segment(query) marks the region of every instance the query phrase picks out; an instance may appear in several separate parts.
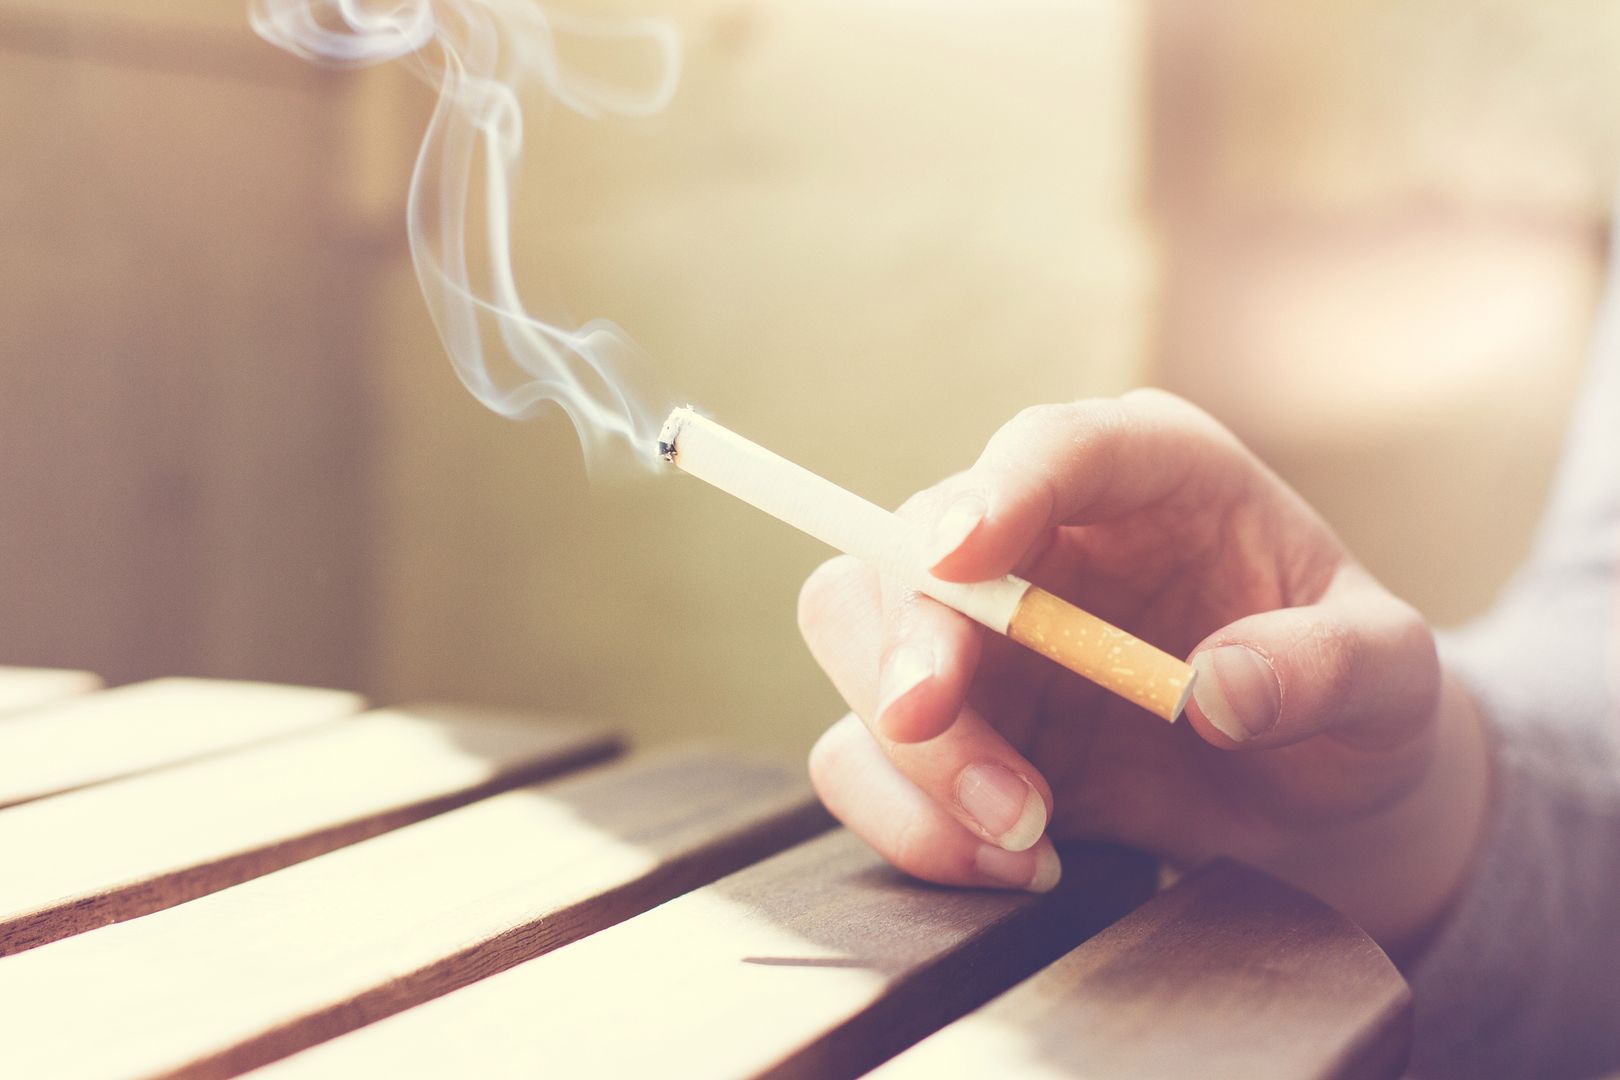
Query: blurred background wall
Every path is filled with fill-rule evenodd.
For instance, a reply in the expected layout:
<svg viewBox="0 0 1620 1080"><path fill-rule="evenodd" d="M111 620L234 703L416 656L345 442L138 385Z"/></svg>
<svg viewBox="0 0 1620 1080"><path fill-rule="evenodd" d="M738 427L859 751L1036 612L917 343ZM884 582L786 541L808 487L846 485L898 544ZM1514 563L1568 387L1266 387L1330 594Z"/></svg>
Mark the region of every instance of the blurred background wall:
<svg viewBox="0 0 1620 1080"><path fill-rule="evenodd" d="M532 140L517 208L520 273L559 284L576 315L610 315L637 336L676 393L810 466L887 504L969 462L987 436L1021 406L1158 382L1190 395L1236 428L1327 514L1374 570L1442 623L1480 612L1527 545L1573 390L1601 271L1620 110L1620 19L1600 0L1288 4L1284 0L876 2L578 0L583 9L673 13L687 40L686 76L670 110L651 120L586 125L554 112ZM0 0L0 578L0 662L91 667L115 682L177 672L346 685L386 700L444 696L615 718L648 740L695 735L802 749L839 707L798 641L793 612L798 583L825 553L759 514L679 480L590 490L560 414L517 425L488 414L456 382L422 306L403 243L403 190L431 94L393 68L342 76L312 70L256 40L233 3Z"/></svg>
<svg viewBox="0 0 1620 1080"><path fill-rule="evenodd" d="M0 586L0 654L19 662L92 667L116 683L169 671L244 673L325 683L349 682L369 661L370 458L376 429L361 327L351 316L371 295L369 227L345 206L342 176L347 166L339 81L282 62L245 31L238 13L202 3L0 5Z"/></svg>

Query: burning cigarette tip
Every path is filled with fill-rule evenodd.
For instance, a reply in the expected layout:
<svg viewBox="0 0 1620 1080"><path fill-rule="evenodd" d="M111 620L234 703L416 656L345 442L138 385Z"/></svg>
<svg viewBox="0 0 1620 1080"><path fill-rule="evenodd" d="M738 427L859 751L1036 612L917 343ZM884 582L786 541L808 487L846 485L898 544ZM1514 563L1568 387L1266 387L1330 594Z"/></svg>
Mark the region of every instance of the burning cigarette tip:
<svg viewBox="0 0 1620 1080"><path fill-rule="evenodd" d="M688 416L696 415L691 405L674 409L665 422L660 432L657 443L659 456L666 462L674 464L678 451L678 436Z"/></svg>

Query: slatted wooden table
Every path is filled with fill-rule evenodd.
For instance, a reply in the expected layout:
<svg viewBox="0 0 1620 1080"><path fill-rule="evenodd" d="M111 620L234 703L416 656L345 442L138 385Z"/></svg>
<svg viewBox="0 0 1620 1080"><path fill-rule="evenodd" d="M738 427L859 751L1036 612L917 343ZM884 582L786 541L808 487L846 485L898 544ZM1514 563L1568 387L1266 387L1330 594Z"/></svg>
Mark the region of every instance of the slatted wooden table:
<svg viewBox="0 0 1620 1080"><path fill-rule="evenodd" d="M634 753L603 726L434 705L370 710L350 693L255 684L170 679L105 691L87 674L0 670L0 1078L258 1077L827 1076L1056 1075L1094 1077L1381 1077L1398 1075L1409 1039L1409 993L1389 961L1351 924L1311 898L1234 863L1209 864L1159 892L1154 866L1135 852L1102 847L1067 852L1064 884L1049 896L935 888L902 878L824 816L797 769L709 748Z"/></svg>

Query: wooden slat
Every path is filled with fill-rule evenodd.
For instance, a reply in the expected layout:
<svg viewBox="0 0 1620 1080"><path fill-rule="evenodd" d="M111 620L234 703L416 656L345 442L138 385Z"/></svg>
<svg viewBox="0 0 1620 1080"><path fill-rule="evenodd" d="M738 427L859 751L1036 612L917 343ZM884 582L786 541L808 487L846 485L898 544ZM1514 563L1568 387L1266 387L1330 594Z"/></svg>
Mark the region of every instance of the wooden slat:
<svg viewBox="0 0 1620 1080"><path fill-rule="evenodd" d="M221 1076L255 1065L461 986L622 919L763 856L827 826L798 771L688 751L600 767L575 777L505 793L178 906L0 959L0 1076L117 1077L158 1075Z"/></svg>
<svg viewBox="0 0 1620 1080"><path fill-rule="evenodd" d="M1153 886L1152 866L1139 856L1110 848L1069 855L1064 886L1049 896L932 888L901 877L845 831L806 844L555 953L272 1066L263 1080L320 1077L742 1076L760 1074L819 1077L852 1076L1010 985L1145 898Z"/></svg>
<svg viewBox="0 0 1620 1080"><path fill-rule="evenodd" d="M1091 1076L1132 1080L1180 1076L1317 1080L1399 1076L1410 1040L1410 993L1391 962L1359 929L1325 905L1264 875L1227 860L1208 865L1012 991L896 1058L876 1074L888 1080L946 1075Z"/></svg>
<svg viewBox="0 0 1620 1080"><path fill-rule="evenodd" d="M161 679L101 692L12 716L0 725L0 808L224 750L289 734L350 715L362 708L362 699L353 694L330 690L240 682L185 679Z"/></svg>
<svg viewBox="0 0 1620 1080"><path fill-rule="evenodd" d="M0 666L0 715L37 706L98 689L102 680L89 672L55 669L23 668Z"/></svg>
<svg viewBox="0 0 1620 1080"><path fill-rule="evenodd" d="M0 876L0 957L87 930L160 910L511 787L610 755L618 742L605 728L435 706L377 712L286 739L29 803L0 815L0 846L6 868Z"/></svg>

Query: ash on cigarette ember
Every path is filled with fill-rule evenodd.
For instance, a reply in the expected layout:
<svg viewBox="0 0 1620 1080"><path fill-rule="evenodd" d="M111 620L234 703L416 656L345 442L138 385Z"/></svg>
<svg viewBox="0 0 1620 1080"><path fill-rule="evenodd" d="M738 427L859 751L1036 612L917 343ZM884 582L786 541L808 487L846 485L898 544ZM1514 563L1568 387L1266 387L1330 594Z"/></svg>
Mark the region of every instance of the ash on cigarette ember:
<svg viewBox="0 0 1620 1080"><path fill-rule="evenodd" d="M694 406L688 405L671 412L660 431L657 444L659 457L666 463L674 463L678 452L678 438L684 422L683 414L694 410Z"/></svg>

